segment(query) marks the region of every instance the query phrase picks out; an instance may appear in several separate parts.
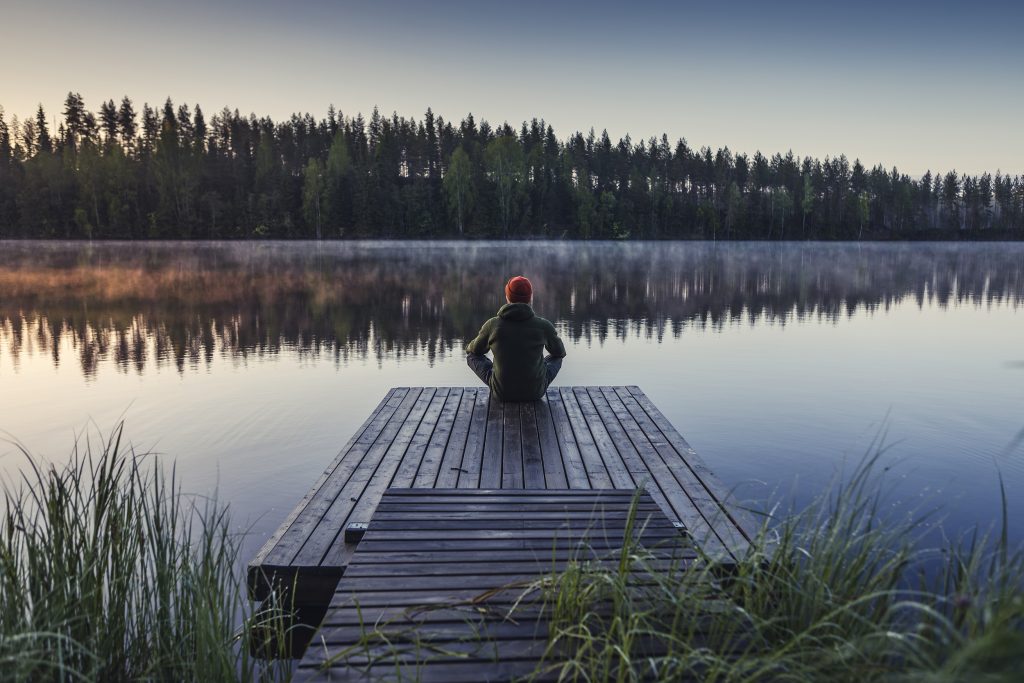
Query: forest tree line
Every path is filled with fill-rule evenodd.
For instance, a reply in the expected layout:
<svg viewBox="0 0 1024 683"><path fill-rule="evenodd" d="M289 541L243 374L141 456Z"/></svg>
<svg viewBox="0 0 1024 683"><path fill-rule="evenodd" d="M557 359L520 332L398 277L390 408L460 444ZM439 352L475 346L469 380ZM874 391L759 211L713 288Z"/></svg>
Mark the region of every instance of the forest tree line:
<svg viewBox="0 0 1024 683"><path fill-rule="evenodd" d="M582 239L753 239L1024 238L1024 176L927 172L920 179L879 165L869 168L844 156L820 159L787 155L737 154L727 149L691 148L683 138L671 144L667 136L634 142L628 135L614 143L605 131L559 138L543 120L495 126L469 115L455 125L427 110L422 120L381 114L346 116L330 107L324 119L295 114L281 122L224 109L207 119L200 106L136 107L129 98L105 101L94 114L77 93L68 93L60 121L50 121L41 104L33 117L7 119L0 107L0 237L116 239L543 237Z"/></svg>

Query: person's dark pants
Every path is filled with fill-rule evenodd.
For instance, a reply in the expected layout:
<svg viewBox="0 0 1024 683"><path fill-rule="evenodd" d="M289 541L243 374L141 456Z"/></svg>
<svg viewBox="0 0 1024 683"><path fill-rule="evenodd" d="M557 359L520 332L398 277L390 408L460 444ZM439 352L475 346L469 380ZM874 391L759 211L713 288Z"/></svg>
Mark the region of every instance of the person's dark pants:
<svg viewBox="0 0 1024 683"><path fill-rule="evenodd" d="M490 379L493 372L493 362L486 355L467 354L467 364L485 385L489 386ZM544 358L546 377L546 382L549 386L557 375L562 365L562 358L555 358L549 355Z"/></svg>

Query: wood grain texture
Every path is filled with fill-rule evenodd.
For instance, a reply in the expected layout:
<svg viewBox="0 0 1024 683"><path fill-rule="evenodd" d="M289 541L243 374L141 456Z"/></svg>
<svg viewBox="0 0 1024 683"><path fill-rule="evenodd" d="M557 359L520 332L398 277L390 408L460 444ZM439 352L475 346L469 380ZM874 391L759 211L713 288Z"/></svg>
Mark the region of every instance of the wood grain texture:
<svg viewBox="0 0 1024 683"><path fill-rule="evenodd" d="M529 674L543 663L556 663L563 651L549 649L549 611L534 583L539 578L570 565L575 559L591 559L594 552L607 552L606 566L614 567L630 530L625 523L634 502L640 509L633 535L654 546L660 544L665 556L632 575L639 584L651 582L650 571L672 572L695 557L689 544L648 494L615 489L595 491L498 489L489 490L441 489L426 492L407 489L386 490L365 534L335 592L319 630L297 667L295 681L387 680L391 679L496 681ZM566 518L548 517L536 526L516 518L521 509L538 506L565 511ZM489 516L488 529L480 529L478 518L458 516L459 502ZM430 519L437 538L426 544L418 526ZM524 555L524 544L549 549L532 556ZM453 558L449 545L455 544L463 551ZM588 504L591 511L580 513L576 508ZM389 510L386 521L378 516Z"/></svg>
<svg viewBox="0 0 1024 683"><path fill-rule="evenodd" d="M264 598L273 580L289 584L296 576L296 598L301 604L305 577L316 581L320 600L324 581L341 574L357 548L344 544L343 529L350 521L366 522L372 515L382 523L409 521L409 531L434 531L415 498L438 488L487 497L494 492L530 492L519 501L516 518L536 526L559 514L589 515L594 512L592 494L601 490L614 497L639 486L646 490L651 504L672 522L680 522L702 550L714 560L728 562L746 553L758 527L751 514L739 506L671 423L639 388L630 386L551 387L541 401L505 404L492 398L485 387L400 387L390 390L351 439L249 565L249 586L254 598ZM478 530L497 530L506 518L458 496L446 502L459 508L445 510L452 525L461 519L476 520ZM574 504L548 509L543 494L552 488L563 498L582 495ZM444 541L449 552L462 552L450 539ZM426 514L440 513L438 497ZM386 489L393 489L389 503L380 503ZM519 550L535 552L533 545ZM618 518L609 512L609 523Z"/></svg>

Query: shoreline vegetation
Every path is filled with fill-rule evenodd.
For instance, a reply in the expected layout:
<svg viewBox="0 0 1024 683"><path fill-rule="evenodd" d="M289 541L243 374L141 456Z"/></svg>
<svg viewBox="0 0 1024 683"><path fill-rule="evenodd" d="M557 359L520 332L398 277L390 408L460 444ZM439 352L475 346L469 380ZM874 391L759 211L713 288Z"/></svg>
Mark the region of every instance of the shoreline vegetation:
<svg viewBox="0 0 1024 683"><path fill-rule="evenodd" d="M168 473L154 456L138 454L122 443L123 425L118 425L107 439L78 441L64 466L46 466L22 451L27 460L20 482L4 482L4 504L0 530L0 669L3 681L272 681L288 679L288 667L284 662L258 659L251 653L275 647L276 635L285 631L281 612L256 607L248 600L238 558L239 540L231 528L227 507L214 500L184 495L172 467Z"/></svg>
<svg viewBox="0 0 1024 683"><path fill-rule="evenodd" d="M592 130L560 139L543 119L496 125L469 115L455 124L427 110L422 119L380 114L346 116L331 106L323 119L299 113L282 122L225 108L207 119L199 105L137 106L129 99L103 101L97 113L87 109L80 94L68 93L59 122L41 108L23 120L0 111L0 238L121 239L205 239L494 238L774 240L967 240L1024 239L1024 176L993 171L971 176L954 170L930 171L917 178L880 164L869 167L842 155L822 160L788 154L736 153L729 149L691 148L684 138L613 139Z"/></svg>
<svg viewBox="0 0 1024 683"><path fill-rule="evenodd" d="M719 681L891 680L910 681L1010 681L1024 662L1024 555L1008 546L1007 510L994 537L976 532L934 543L941 526L934 515L890 511L875 455L803 511L773 512L750 556L727 577L700 563L673 573L648 572L643 582L633 580L646 561L643 547L626 547L616 568L580 563L541 579L527 590L540 591L553 610L549 652L571 652L569 659L551 658L541 666L567 680L675 680L684 675ZM186 497L158 462L122 447L120 425L96 452L88 439L64 467L45 467L31 460L20 486L7 485L0 537L0 662L7 680L58 681L191 680L281 680L290 674L289 663L251 657L259 633L280 632L280 613L261 612L247 601L226 507L214 501ZM379 649L387 624L366 629L366 646Z"/></svg>
<svg viewBox="0 0 1024 683"><path fill-rule="evenodd" d="M496 610L493 618L525 622L542 607L550 613L546 651L533 676L564 681L836 681L1007 682L1016 680L1024 660L1024 556L1008 549L1005 511L1000 534L992 537L974 532L935 544L927 540L942 532L935 516L887 514L877 453L803 509L773 516L755 541L752 552L727 573L712 563L694 563L669 570L641 545L628 544L616 556L575 562L522 588L514 607ZM333 657L335 665L348 659L386 661L392 651L408 662L429 662L445 645L415 638L405 621L364 628L360 642ZM470 601L475 609L488 609L486 601ZM634 506L625 533L636 523Z"/></svg>
<svg viewBox="0 0 1024 683"><path fill-rule="evenodd" d="M806 509L784 513L767 522L750 555L724 576L712 566L696 564L667 573L654 570L642 547L624 548L617 569L582 563L536 582L555 614L549 637L549 652L573 652L566 662L552 661L547 667L568 680L841 681L1014 681L1024 662L1024 555L1008 548L1005 489L1002 527L995 536L972 532L947 540L935 515L887 512L878 451L863 461L846 481L839 478Z"/></svg>

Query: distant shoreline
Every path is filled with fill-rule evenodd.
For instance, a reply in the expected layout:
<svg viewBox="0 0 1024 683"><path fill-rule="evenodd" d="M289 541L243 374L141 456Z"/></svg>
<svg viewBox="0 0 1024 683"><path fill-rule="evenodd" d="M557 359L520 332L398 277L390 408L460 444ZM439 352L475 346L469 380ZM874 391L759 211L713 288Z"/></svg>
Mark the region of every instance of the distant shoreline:
<svg viewBox="0 0 1024 683"><path fill-rule="evenodd" d="M530 233L568 239L837 240L961 240L1024 239L1024 177L995 170L971 175L952 169L929 170L916 177L882 163L864 163L841 154L824 158L691 147L685 138L612 139L605 130L559 137L543 119L495 125L468 115L459 122L443 120L428 108L421 119L381 114L344 116L332 109L320 120L308 114L275 121L225 109L207 118L200 107L144 104L140 113L130 99L103 102L98 112L88 111L80 93L69 92L61 121L51 121L41 106L34 116L8 124L0 118L0 237L139 239L506 238L531 239Z"/></svg>
<svg viewBox="0 0 1024 683"><path fill-rule="evenodd" d="M754 239L741 237L712 239L698 236L673 236L613 239L591 239L554 235L517 235L505 237L492 235L434 236L430 237L353 235L345 237L326 237L319 240L307 237L162 237L129 239L121 238L87 238L79 236L66 237L6 236L0 229L0 242L62 242L139 244L192 242L201 243L259 243L263 242L322 243L391 242L456 242L475 243L492 242L505 243L528 242L605 243L673 242L787 244L884 244L907 243L969 243L1024 242L1024 235L1018 231L987 231L982 234L972 233L968 235L949 232L898 235L890 237L868 236L862 239L837 238L785 239Z"/></svg>

